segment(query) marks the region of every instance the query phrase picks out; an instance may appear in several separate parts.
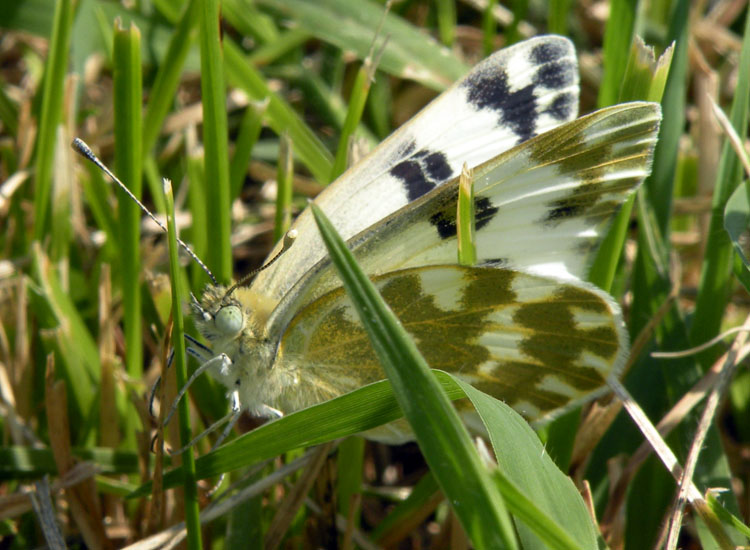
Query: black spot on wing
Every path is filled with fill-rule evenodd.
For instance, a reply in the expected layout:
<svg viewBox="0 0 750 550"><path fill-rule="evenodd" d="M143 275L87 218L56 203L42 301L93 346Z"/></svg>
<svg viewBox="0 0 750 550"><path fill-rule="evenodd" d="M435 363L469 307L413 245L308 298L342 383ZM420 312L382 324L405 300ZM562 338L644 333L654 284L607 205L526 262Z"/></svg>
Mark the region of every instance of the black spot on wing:
<svg viewBox="0 0 750 550"><path fill-rule="evenodd" d="M397 162L404 159L408 156L412 155L416 148L416 144L413 139L401 144L395 153L393 162Z"/></svg>
<svg viewBox="0 0 750 550"><path fill-rule="evenodd" d="M518 139L519 143L524 141L534 136L537 116L537 103L534 91L534 85L530 84L512 92L506 71L500 70L494 73L488 72L481 72L468 76L463 85L467 90L467 98L470 103L480 110L496 111L499 115L499 125L509 126Z"/></svg>
<svg viewBox="0 0 750 550"><path fill-rule="evenodd" d="M530 57L533 63L539 65L546 63L552 62L568 54L568 49L564 42L553 41L549 42L544 42L534 47L531 51Z"/></svg>
<svg viewBox="0 0 750 550"><path fill-rule="evenodd" d="M493 258L483 261L481 264L482 267L503 268L507 268L511 266L511 261L507 258Z"/></svg>
<svg viewBox="0 0 750 550"><path fill-rule="evenodd" d="M560 89L572 85L575 80L575 68L571 62L567 61L561 61L557 62L544 64L539 67L533 79L534 83L549 89Z"/></svg>
<svg viewBox="0 0 750 550"><path fill-rule="evenodd" d="M568 196L552 202L548 205L549 209L543 220L546 225L554 226L567 219L584 216L594 207L599 199L600 184L590 183L578 187Z"/></svg>
<svg viewBox="0 0 750 550"><path fill-rule="evenodd" d="M492 219L498 211L498 207L494 206L487 197L483 197L475 200L475 229L479 230L486 226Z"/></svg>
<svg viewBox="0 0 750 550"><path fill-rule="evenodd" d="M397 164L390 170L390 174L394 177L400 180L406 191L408 199L410 202L434 188L434 183L428 181L422 168L419 162L412 160L404 160Z"/></svg>
<svg viewBox="0 0 750 550"><path fill-rule="evenodd" d="M457 235L455 216L451 217L444 212L439 212L430 217L430 223L437 229L439 237L443 240L453 237Z"/></svg>
<svg viewBox="0 0 750 550"><path fill-rule="evenodd" d="M418 198L452 177L453 172L444 153L423 149L412 154L410 158L400 161L390 169L390 174L401 182L410 202ZM412 141L412 152L415 147Z"/></svg>
<svg viewBox="0 0 750 550"><path fill-rule="evenodd" d="M452 170L445 155L439 152L434 152L427 155L424 160L425 169L430 178L435 181L442 182L448 179L452 176Z"/></svg>
<svg viewBox="0 0 750 550"><path fill-rule="evenodd" d="M439 237L443 240L457 236L456 215L456 201L450 201L447 206L430 217L430 222L437 229ZM493 206L490 200L486 197L475 198L474 206L475 216L475 229L478 231L485 227L492 219L498 211L498 207Z"/></svg>
<svg viewBox="0 0 750 550"><path fill-rule="evenodd" d="M489 67L469 75L461 86L466 89L468 102L479 110L488 110L498 114L498 126L508 126L517 137L519 143L537 135L537 123L540 113L539 98L555 91L574 85L576 81L576 66L569 47L563 42L551 41L539 44L530 50L527 61L530 72L534 71L526 85L513 81L513 75L500 67ZM574 99L570 93L559 94L544 111L559 120L567 120L572 114Z"/></svg>
<svg viewBox="0 0 750 550"><path fill-rule="evenodd" d="M557 96L548 107L545 112L558 120L567 120L570 118L574 108L576 99L572 93L562 93Z"/></svg>

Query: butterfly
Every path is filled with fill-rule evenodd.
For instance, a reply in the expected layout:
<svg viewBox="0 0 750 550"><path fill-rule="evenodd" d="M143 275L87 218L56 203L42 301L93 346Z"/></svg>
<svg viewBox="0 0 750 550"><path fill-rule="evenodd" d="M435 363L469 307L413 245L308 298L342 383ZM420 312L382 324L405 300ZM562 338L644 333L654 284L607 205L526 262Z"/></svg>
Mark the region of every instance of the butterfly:
<svg viewBox="0 0 750 550"><path fill-rule="evenodd" d="M327 214L432 368L445 370L512 406L531 422L547 419L606 391L606 377L618 374L624 364L629 344L620 309L609 295L583 280L608 222L626 199L648 175L661 117L659 104L640 102L617 105L577 119L578 73L575 50L569 39L544 35L501 50L480 63L325 190L314 201ZM194 345L194 352L231 394L235 416L244 409L263 416L286 414L327 400L385 377L358 317L332 266L308 208L292 224L298 238L291 247L279 244L270 256L279 258L245 287L209 286L193 307L196 326L210 346ZM456 218L459 174L463 165L473 166L476 264L468 267L457 263ZM413 438L403 424L393 424L365 435L391 444Z"/></svg>

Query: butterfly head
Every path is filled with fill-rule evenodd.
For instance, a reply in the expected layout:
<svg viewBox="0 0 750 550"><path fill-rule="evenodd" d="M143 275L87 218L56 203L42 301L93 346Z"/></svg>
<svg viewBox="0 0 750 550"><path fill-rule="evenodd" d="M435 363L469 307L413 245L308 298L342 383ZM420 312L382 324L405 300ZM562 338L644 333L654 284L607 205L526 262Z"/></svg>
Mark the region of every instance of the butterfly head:
<svg viewBox="0 0 750 550"><path fill-rule="evenodd" d="M193 296L192 307L196 324L201 333L210 341L225 340L234 340L244 331L250 312L245 310L241 302L233 294L227 294L227 289L222 286L208 285L200 301Z"/></svg>
<svg viewBox="0 0 750 550"><path fill-rule="evenodd" d="M247 287L225 287L221 285L208 285L200 301L193 296L191 305L196 326L204 337L212 343L233 341L243 338L257 340L265 338L265 324L273 306L273 302Z"/></svg>

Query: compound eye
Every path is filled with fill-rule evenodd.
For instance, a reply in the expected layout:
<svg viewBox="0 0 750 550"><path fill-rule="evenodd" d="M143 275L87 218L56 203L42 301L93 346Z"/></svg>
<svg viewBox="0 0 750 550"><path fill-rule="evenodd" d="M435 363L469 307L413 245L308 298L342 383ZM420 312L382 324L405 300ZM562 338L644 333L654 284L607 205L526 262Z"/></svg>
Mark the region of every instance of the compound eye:
<svg viewBox="0 0 750 550"><path fill-rule="evenodd" d="M234 305L229 305L221 308L216 315L214 320L217 330L226 336L233 336L237 334L243 329L244 321L244 317L239 307Z"/></svg>

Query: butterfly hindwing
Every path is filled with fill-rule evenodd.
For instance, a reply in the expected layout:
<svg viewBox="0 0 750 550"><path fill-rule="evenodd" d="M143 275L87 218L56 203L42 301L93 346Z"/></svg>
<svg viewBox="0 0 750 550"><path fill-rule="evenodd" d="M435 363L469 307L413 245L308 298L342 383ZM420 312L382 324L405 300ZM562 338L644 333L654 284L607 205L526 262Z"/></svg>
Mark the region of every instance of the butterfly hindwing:
<svg viewBox="0 0 750 550"><path fill-rule="evenodd" d="M623 363L627 340L617 306L602 292L583 282L564 282L519 271L486 267L466 267L454 265L404 269L375 277L374 282L383 297L411 335L430 366L456 375L481 390L508 403L532 421L579 402L604 388L607 376L617 372ZM385 377L354 307L342 287L323 296L300 311L284 333L274 368L280 374L298 382L279 395L278 407L283 410L294 410L323 401Z"/></svg>
<svg viewBox="0 0 750 550"><path fill-rule="evenodd" d="M482 62L387 139L367 157L354 166L316 198L316 203L330 215L341 235L347 239L457 176L465 162L474 167L523 141L577 117L578 91L578 71L574 47L569 40L556 36L544 36L528 40L500 51ZM292 226L298 231L298 242L279 261L257 277L252 286L259 292L277 300L281 299L300 277L327 255L309 211L303 211Z"/></svg>

